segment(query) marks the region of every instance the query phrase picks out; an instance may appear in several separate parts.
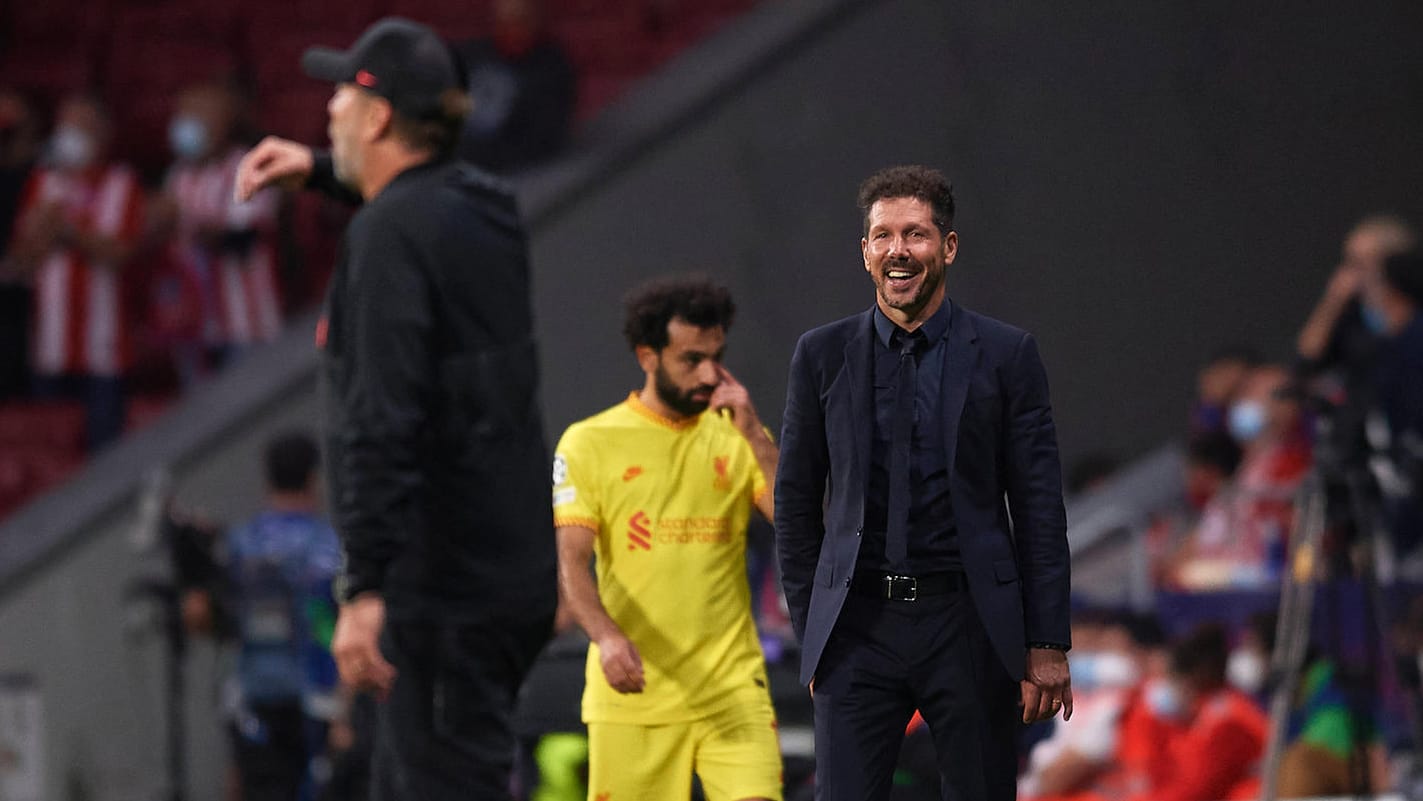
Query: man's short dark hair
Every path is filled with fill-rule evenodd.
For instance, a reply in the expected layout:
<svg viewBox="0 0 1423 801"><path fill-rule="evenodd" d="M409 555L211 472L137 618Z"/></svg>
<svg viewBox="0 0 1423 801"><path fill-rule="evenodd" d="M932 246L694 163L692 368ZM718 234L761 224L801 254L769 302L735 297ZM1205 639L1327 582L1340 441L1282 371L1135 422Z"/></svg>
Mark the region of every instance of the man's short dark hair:
<svg viewBox="0 0 1423 801"><path fill-rule="evenodd" d="M1170 657L1170 669L1173 674L1196 681L1207 688L1225 685L1229 649L1227 636L1224 628L1218 624L1206 623L1198 626L1174 644Z"/></svg>
<svg viewBox="0 0 1423 801"><path fill-rule="evenodd" d="M468 95L458 90L451 90L441 97L442 108L433 115L417 118L392 110L391 131L412 150L431 153L439 158L449 155L458 143L470 105Z"/></svg>
<svg viewBox="0 0 1423 801"><path fill-rule="evenodd" d="M861 184L858 196L858 204L865 217L865 229L868 233L870 209L876 201L883 199L914 198L930 205L933 212L933 221L942 235L952 231L955 210L952 184L940 171L920 165L904 165L884 169L871 176Z"/></svg>
<svg viewBox="0 0 1423 801"><path fill-rule="evenodd" d="M1229 434L1219 431L1210 431L1196 434L1189 440L1187 460L1190 465L1216 468L1226 477L1232 476L1238 467L1242 458L1241 448Z"/></svg>
<svg viewBox="0 0 1423 801"><path fill-rule="evenodd" d="M313 437L304 432L295 431L279 435L268 443L265 455L266 479L270 489L281 492L299 492L308 488L320 463L320 451Z"/></svg>
<svg viewBox="0 0 1423 801"><path fill-rule="evenodd" d="M1384 265L1384 277L1387 284L1394 289L1409 298L1415 306L1423 307L1423 251L1413 250L1389 256Z"/></svg>
<svg viewBox="0 0 1423 801"><path fill-rule="evenodd" d="M719 327L729 331L735 314L735 306L728 289L700 276L692 276L657 280L641 285L629 293L625 301L625 319L623 331L630 348L646 345L659 352L669 343L668 325L672 319L679 319L699 328Z"/></svg>

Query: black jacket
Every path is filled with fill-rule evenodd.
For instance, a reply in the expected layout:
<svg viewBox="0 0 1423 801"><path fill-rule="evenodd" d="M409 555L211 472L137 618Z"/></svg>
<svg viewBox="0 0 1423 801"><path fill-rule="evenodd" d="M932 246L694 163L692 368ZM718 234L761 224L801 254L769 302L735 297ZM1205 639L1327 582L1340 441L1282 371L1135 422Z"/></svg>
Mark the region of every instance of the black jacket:
<svg viewBox="0 0 1423 801"><path fill-rule="evenodd" d="M950 465L953 522L974 607L1004 667L1015 679L1024 676L1027 649L1033 645L1069 646L1070 563L1058 452L1045 372L1034 339L1024 331L954 305L944 357L941 401L945 462ZM796 347L790 369L775 491L775 529L786 598L794 630L803 644L801 682L812 680L852 582L861 549L872 429L862 422L874 419L871 358L874 333L871 310L804 333Z"/></svg>
<svg viewBox="0 0 1423 801"><path fill-rule="evenodd" d="M382 591L390 618L477 621L551 615L556 603L556 560L550 500L549 464L538 394L538 366L533 334L527 242L512 192L494 178L458 161L437 161L406 170L356 213L346 231L327 300L323 339L329 481L336 522L346 553L346 595L372 589ZM312 184L339 194L327 159L319 159Z"/></svg>

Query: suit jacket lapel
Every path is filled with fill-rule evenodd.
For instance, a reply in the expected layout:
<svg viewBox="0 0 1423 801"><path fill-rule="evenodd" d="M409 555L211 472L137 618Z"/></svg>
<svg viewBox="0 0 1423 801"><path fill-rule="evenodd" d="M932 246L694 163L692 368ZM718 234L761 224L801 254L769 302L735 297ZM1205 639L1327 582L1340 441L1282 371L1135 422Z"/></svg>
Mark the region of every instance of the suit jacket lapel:
<svg viewBox="0 0 1423 801"><path fill-rule="evenodd" d="M871 450L871 436L874 422L871 352L873 322L872 309L863 314L857 333L846 346L844 362L851 403L854 451L854 461L861 486L859 490L861 497L867 487L869 462Z"/></svg>
<svg viewBox="0 0 1423 801"><path fill-rule="evenodd" d="M945 350L941 386L944 421L943 430L946 440L947 467L952 475L955 471L956 449L958 438L958 429L972 376L979 357L976 330L964 310L956 304L953 308Z"/></svg>

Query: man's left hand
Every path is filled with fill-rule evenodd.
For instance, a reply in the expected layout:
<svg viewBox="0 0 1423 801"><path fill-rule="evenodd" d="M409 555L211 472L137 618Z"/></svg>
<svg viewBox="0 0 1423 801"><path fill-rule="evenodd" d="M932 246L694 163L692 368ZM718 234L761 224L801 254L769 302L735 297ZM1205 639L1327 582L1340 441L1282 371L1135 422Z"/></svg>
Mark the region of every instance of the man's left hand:
<svg viewBox="0 0 1423 801"><path fill-rule="evenodd" d="M1024 724L1051 719L1061 710L1065 721L1071 718L1073 707L1068 660L1065 652L1053 649L1029 648L1027 655L1026 679L1021 682L1021 699Z"/></svg>
<svg viewBox="0 0 1423 801"><path fill-rule="evenodd" d="M734 425L748 440L765 432L751 401L748 390L722 365L716 365L721 381L713 392L710 399L710 408L718 413L725 409L730 411Z"/></svg>

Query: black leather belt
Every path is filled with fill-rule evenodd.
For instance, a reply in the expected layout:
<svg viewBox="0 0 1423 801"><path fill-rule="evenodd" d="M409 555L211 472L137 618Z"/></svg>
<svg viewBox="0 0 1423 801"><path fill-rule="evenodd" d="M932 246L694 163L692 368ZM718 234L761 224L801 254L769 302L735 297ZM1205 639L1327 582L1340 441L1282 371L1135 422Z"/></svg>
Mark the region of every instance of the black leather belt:
<svg viewBox="0 0 1423 801"><path fill-rule="evenodd" d="M860 572L855 574L850 589L858 595L885 600L904 601L914 601L924 597L942 595L962 590L967 582L963 573L950 571L917 576L909 576L879 572Z"/></svg>

